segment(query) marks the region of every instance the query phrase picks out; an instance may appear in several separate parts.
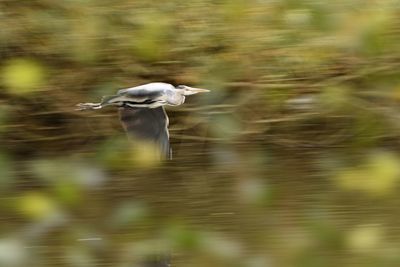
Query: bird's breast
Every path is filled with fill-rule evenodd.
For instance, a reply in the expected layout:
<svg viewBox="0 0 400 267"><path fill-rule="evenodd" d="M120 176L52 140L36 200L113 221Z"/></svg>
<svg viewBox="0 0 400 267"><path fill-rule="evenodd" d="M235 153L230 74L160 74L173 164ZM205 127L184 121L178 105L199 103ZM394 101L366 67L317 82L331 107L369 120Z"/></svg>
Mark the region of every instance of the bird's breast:
<svg viewBox="0 0 400 267"><path fill-rule="evenodd" d="M180 95L176 96L169 98L167 102L168 102L169 105L171 105L175 106L183 104L185 101L185 97L183 95Z"/></svg>

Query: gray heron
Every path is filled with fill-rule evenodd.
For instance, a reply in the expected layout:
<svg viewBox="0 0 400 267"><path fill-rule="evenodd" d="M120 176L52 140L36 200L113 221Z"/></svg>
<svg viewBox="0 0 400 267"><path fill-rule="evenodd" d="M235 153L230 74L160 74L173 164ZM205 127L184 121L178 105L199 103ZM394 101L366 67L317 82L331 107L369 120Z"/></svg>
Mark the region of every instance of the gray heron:
<svg viewBox="0 0 400 267"><path fill-rule="evenodd" d="M163 158L170 159L171 157L168 128L169 120L164 108L165 105L176 106L183 104L186 96L210 91L206 89L196 88L183 85L174 86L168 83L156 82L119 90L116 95L107 96L103 97L100 103L81 103L77 105L79 110L96 109L100 109L106 106L114 106L119 107L120 120L128 136L152 142L159 148L160 153Z"/></svg>

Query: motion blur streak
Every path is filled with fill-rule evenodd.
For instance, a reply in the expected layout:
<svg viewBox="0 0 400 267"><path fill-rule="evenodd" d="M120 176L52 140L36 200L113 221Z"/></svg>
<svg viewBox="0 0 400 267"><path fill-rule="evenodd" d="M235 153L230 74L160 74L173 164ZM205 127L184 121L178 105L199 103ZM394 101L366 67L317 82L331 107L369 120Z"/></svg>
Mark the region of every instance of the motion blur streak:
<svg viewBox="0 0 400 267"><path fill-rule="evenodd" d="M396 0L346 0L328 1L306 0L221 0L165 1L129 0L97 1L93 0L29 1L1 0L0 8L0 139L0 267L72 266L77 267L103 266L122 267L171 262L171 266L216 267L369 266L400 266L399 192L400 160L400 3ZM174 154L172 161L155 163L146 146L127 139L113 109L104 109L99 112L79 112L74 110L74 104L114 94L116 89L153 82L199 86L210 89L211 93L189 96L183 106L166 108L169 118L169 135Z"/></svg>

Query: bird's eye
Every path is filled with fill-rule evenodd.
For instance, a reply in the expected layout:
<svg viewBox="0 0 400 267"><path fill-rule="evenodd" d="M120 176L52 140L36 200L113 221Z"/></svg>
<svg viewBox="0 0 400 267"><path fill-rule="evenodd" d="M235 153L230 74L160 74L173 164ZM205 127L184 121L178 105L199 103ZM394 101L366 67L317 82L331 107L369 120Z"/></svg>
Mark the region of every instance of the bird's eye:
<svg viewBox="0 0 400 267"><path fill-rule="evenodd" d="M185 89L185 86L183 85L178 85L177 88L180 89Z"/></svg>

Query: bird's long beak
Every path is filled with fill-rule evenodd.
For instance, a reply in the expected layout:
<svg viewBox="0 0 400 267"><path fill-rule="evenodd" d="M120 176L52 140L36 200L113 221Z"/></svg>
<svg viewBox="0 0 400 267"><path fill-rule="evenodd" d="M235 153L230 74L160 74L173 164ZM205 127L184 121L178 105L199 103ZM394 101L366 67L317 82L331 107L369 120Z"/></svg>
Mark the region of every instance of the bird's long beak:
<svg viewBox="0 0 400 267"><path fill-rule="evenodd" d="M197 88L190 87L190 90L197 93L204 92L209 92L211 91L207 89Z"/></svg>
<svg viewBox="0 0 400 267"><path fill-rule="evenodd" d="M207 89L197 88L187 86L186 89L186 94L188 95L200 93L210 92L211 91Z"/></svg>

